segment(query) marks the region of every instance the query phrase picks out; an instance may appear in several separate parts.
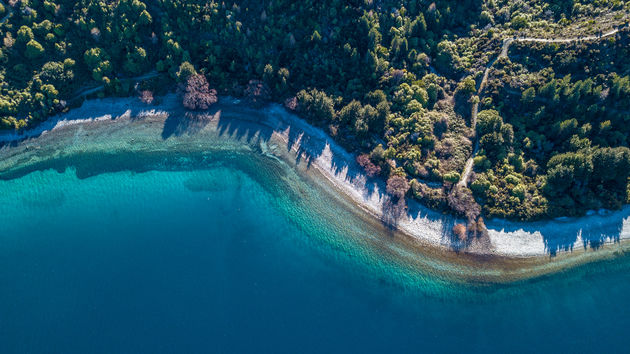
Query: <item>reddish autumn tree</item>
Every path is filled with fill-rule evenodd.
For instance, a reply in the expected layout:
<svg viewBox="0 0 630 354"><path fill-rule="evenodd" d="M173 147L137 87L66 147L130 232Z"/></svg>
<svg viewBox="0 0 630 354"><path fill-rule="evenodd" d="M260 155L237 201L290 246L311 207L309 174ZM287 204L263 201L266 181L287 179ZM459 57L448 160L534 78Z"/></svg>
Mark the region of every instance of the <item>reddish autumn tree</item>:
<svg viewBox="0 0 630 354"><path fill-rule="evenodd" d="M146 103L144 104L149 104L153 103L154 99L154 96L152 91L148 90L144 90L140 92L140 98L141 102Z"/></svg>
<svg viewBox="0 0 630 354"><path fill-rule="evenodd" d="M217 102L217 90L209 88L209 83L203 74L192 74L187 80L185 90L183 97L183 105L187 108L193 110L206 110L213 104Z"/></svg>
<svg viewBox="0 0 630 354"><path fill-rule="evenodd" d="M458 214L466 217L469 222L476 220L479 216L481 212L481 208L474 198L471 191L467 187L459 186L455 186L448 195L447 200L449 207L453 210Z"/></svg>
<svg viewBox="0 0 630 354"><path fill-rule="evenodd" d="M357 156L356 160L359 165L363 168L368 176L371 177L378 175L381 171L381 167L377 165L374 164L370 159L368 154L362 154Z"/></svg>
<svg viewBox="0 0 630 354"><path fill-rule="evenodd" d="M402 199L410 188L409 184L407 180L404 176L392 175L387 181L386 189L389 194L399 199Z"/></svg>
<svg viewBox="0 0 630 354"><path fill-rule="evenodd" d="M284 102L284 106L288 109L292 111L295 111L297 108L297 98L295 97L289 97L291 98L287 98Z"/></svg>
<svg viewBox="0 0 630 354"><path fill-rule="evenodd" d="M467 229L465 225L461 224L457 224L453 227L452 231L454 235L458 237L458 239L463 241L467 239Z"/></svg>
<svg viewBox="0 0 630 354"><path fill-rule="evenodd" d="M248 103L252 105L257 107L261 106L265 103L270 100L271 96L271 92L267 84L262 81L258 80L250 80L244 92L245 97Z"/></svg>

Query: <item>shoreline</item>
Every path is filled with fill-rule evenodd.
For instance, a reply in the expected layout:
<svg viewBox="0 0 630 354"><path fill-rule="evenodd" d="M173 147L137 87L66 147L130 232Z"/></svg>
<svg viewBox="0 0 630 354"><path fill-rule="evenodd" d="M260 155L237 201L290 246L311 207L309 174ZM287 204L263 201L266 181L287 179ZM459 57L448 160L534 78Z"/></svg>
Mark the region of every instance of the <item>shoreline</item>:
<svg viewBox="0 0 630 354"><path fill-rule="evenodd" d="M414 200L408 200L408 209L396 222L396 230L390 230L410 246L440 258L474 267L489 267L488 271L497 272L514 279L526 278L558 271L581 264L627 252L630 248L630 205L616 211L603 211L582 217L533 222L517 222L495 219L487 219L488 237L473 240L464 245L452 237L452 225L463 220L424 207ZM191 114L214 123L221 119L231 135L239 133L229 129L230 124L240 121L245 125L238 128L256 130L256 126L271 130L267 140L260 144L264 154L270 145L286 157L295 159L295 167L312 176L316 183L325 184L339 192L338 197L344 198L367 216L364 220L383 225L386 197L384 193L384 181L367 178L356 162L353 155L338 145L324 132L276 104L272 104L259 109L247 107L236 99L224 97L208 112L185 113L175 94L161 97L159 105L145 105L135 98L111 98L87 101L80 107L63 114L52 117L35 128L22 134L0 133L0 142L4 143L0 151L35 141L38 137L69 126L92 123L124 121L138 118L161 117L166 120L169 115Z"/></svg>

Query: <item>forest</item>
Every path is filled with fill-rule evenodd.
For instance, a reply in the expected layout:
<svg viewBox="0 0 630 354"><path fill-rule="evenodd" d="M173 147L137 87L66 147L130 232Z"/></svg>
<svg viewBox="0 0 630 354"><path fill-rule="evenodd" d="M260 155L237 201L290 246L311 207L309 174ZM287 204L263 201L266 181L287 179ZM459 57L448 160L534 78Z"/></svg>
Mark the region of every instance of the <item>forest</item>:
<svg viewBox="0 0 630 354"><path fill-rule="evenodd" d="M463 0L348 0L184 1L174 0L8 0L0 5L2 47L0 51L0 129L22 130L80 104L87 97L138 96L147 103L168 90L181 90L185 107L204 110L217 101L217 95L245 96L254 106L276 101L325 131L354 154L368 175L389 181L387 190L397 198L412 197L431 207L457 213L468 218L474 229L483 216L525 220L583 214L590 209L617 208L630 202L630 61L629 1L609 0ZM507 54L491 66L485 88L478 93L484 70L499 56L503 39L519 36L576 37L601 33L617 27L619 32L600 40L561 43L514 43ZM459 184L467 159L475 158L469 182ZM475 126L470 109L479 104Z"/></svg>

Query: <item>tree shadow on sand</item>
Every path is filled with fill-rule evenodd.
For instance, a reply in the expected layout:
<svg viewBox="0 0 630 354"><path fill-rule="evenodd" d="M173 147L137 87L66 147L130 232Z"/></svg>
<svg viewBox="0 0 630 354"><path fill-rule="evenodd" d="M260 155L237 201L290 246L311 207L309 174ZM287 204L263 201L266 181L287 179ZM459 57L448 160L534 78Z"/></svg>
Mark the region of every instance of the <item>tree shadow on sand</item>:
<svg viewBox="0 0 630 354"><path fill-rule="evenodd" d="M436 223L443 243L450 245L451 231L455 218L429 209L412 200L407 200L407 205L385 193L385 181L377 177L368 177L356 161L355 156L341 147L323 131L294 116L283 108L273 104L263 108L253 108L229 102L221 102L205 113L212 116L212 120L216 120L218 134L245 142L253 146L259 146L263 143L268 143L274 133L279 134L287 144L275 145L296 158L293 162L308 169L312 168L315 161L320 158L324 158L325 164L330 167L332 173L362 190L364 200L376 199L381 203L382 209L381 222L390 230L397 229L402 218L423 219ZM164 127L163 138L185 134L193 134L203 128L208 121L188 120L170 116Z"/></svg>
<svg viewBox="0 0 630 354"><path fill-rule="evenodd" d="M579 238L584 249L597 249L607 242L619 243L623 232L627 234L628 230L624 230L624 224L630 225L630 206L626 206L620 210L575 218L560 218L552 220L523 223L519 224L501 220L491 220L487 227L506 232L524 232L533 233L540 232L546 249L550 256L554 256L560 251L573 251Z"/></svg>
<svg viewBox="0 0 630 354"><path fill-rule="evenodd" d="M221 103L215 107L209 112L220 112L216 117L219 136L227 136L250 143L268 142L274 132L286 137L285 152L292 152L295 156L295 163L300 164L304 163L308 169L314 161L325 154L331 159L331 167L335 174L344 173L346 179L352 182L357 178L363 177L361 171L354 164L354 156L340 149L332 139L320 129L312 126L299 118L293 117L286 119L282 116L291 114L274 104L261 109L247 107L239 104ZM370 186L369 190L376 190Z"/></svg>
<svg viewBox="0 0 630 354"><path fill-rule="evenodd" d="M187 112L183 114L170 114L165 121L164 124L161 136L165 140L172 136L178 137L184 135L193 135L204 129L214 118L216 114L221 114L217 112L213 114L209 113L201 113Z"/></svg>

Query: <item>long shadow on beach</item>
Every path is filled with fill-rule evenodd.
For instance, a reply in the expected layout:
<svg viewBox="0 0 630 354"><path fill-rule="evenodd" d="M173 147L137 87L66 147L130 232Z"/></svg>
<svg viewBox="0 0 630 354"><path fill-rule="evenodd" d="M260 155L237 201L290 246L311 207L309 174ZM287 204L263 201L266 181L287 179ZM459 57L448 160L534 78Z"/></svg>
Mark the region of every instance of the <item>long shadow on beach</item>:
<svg viewBox="0 0 630 354"><path fill-rule="evenodd" d="M172 136L181 136L185 134L189 135L193 135L205 128L212 119L214 117L210 114L197 114L188 112L183 114L170 114L165 121L163 126L162 137L165 140Z"/></svg>
<svg viewBox="0 0 630 354"><path fill-rule="evenodd" d="M217 105L210 112L218 122L218 131L221 136L227 136L250 143L267 142L275 131L281 134L286 133L287 141L285 148L287 152L293 151L296 164L306 163L307 169L332 146L336 146L332 139L319 129L311 126L297 117L289 117L289 113L274 105L261 109L226 103ZM361 176L360 170L348 164L354 161L352 155L344 151L343 153L334 147L335 151L329 155L331 162L331 166L335 174L346 173L347 180L352 181ZM178 126L169 130L178 130ZM188 126L182 130L191 130ZM283 117L279 115L288 115Z"/></svg>
<svg viewBox="0 0 630 354"><path fill-rule="evenodd" d="M489 228L511 232L524 231L530 233L540 232L547 252L553 257L560 251L573 251L579 236L580 237L583 248L597 249L606 242L612 242L616 243L620 241L624 226L624 222L630 220L630 206L627 206L618 211L604 213L601 215L597 214L576 218L564 218L552 220L523 223L513 223L508 221L498 220L490 220L487 224Z"/></svg>
<svg viewBox="0 0 630 354"><path fill-rule="evenodd" d="M408 201L407 208L402 207L397 203L392 203L391 198L385 194L385 181L380 178L370 178L363 173L361 168L355 160L355 156L342 148L329 136L320 129L311 125L274 104L263 109L246 108L241 105L223 104L214 108L215 116L218 121L218 129L221 136L225 135L252 143L267 142L274 132L285 135L287 139L284 152L291 152L295 157L295 164L304 164L307 169L312 167L313 162L320 157L330 159L330 167L335 175L342 175L345 181L358 185L364 192L364 198L368 199L376 196L381 203L383 213L380 218L384 226L391 230L398 228L399 221L403 218L420 219L425 219L439 222L442 242L451 246L452 233L450 231L456 220L452 216L443 214L429 209L414 201Z"/></svg>
<svg viewBox="0 0 630 354"><path fill-rule="evenodd" d="M322 130L293 115L277 105L272 105L262 108L252 108L239 104L235 104L228 101L214 105L211 110L202 113L170 115L165 122L161 138L167 139L172 136L193 135L205 128L209 122L216 122L219 135L238 140L263 149L262 145L266 145L274 132L286 138L286 144L277 146L295 158L295 163L309 169L317 159L324 158L330 164L331 172L363 190L365 201L373 198L379 201L382 210L381 221L386 228L393 231L398 228L400 220L409 218L434 228L433 232L439 232L443 244L455 247L453 242L451 229L457 220L450 216L429 209L414 201L407 201L407 207L392 202L391 198L385 194L385 181L380 178L371 178L366 176L353 155L341 147ZM434 222L430 225L424 221Z"/></svg>

